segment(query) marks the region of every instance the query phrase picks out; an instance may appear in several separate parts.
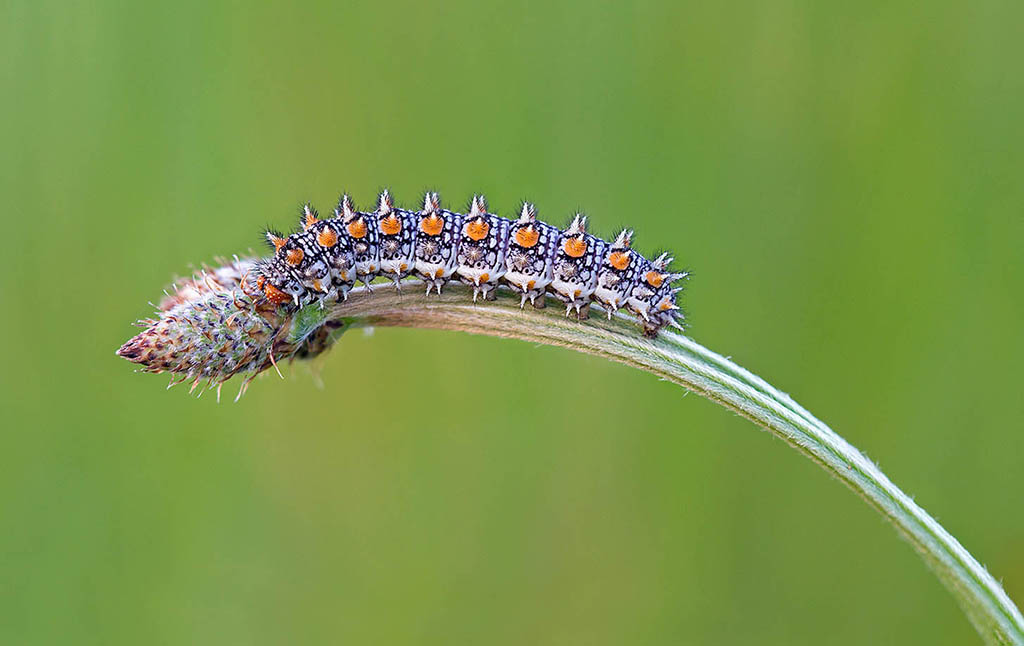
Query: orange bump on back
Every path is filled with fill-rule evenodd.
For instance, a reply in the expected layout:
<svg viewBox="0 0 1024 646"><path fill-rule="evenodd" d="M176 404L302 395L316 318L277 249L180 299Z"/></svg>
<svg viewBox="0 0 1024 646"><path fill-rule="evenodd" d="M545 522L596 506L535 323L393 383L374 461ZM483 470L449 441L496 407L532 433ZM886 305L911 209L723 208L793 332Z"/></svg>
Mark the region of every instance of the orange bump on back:
<svg viewBox="0 0 1024 646"><path fill-rule="evenodd" d="M331 227L327 227L318 233L317 237L317 241L320 246L327 248L333 247L338 241L338 237L335 231Z"/></svg>
<svg viewBox="0 0 1024 646"><path fill-rule="evenodd" d="M428 235L434 236L438 235L442 232L444 224L444 219L436 214L432 214L421 219L420 228L422 232Z"/></svg>
<svg viewBox="0 0 1024 646"><path fill-rule="evenodd" d="M532 226L527 226L517 230L515 234L515 240L517 244L525 248L532 248L539 242L539 232Z"/></svg>
<svg viewBox="0 0 1024 646"><path fill-rule="evenodd" d="M466 234L473 240L478 241L484 239L487 235L489 231L489 225L485 219L481 218L477 218L466 224Z"/></svg>
<svg viewBox="0 0 1024 646"><path fill-rule="evenodd" d="M587 244L581 235L577 237L571 237L566 239L563 246L564 252L569 256L575 258L583 257L587 250Z"/></svg>
<svg viewBox="0 0 1024 646"><path fill-rule="evenodd" d="M394 213L380 220L380 226L381 230L384 234L391 235L397 234L401 231L402 227L401 221Z"/></svg>
<svg viewBox="0 0 1024 646"><path fill-rule="evenodd" d="M351 221L347 226L347 230L352 237L357 239L365 237L367 233L367 227L364 219L360 217Z"/></svg>
<svg viewBox="0 0 1024 646"><path fill-rule="evenodd" d="M289 250L286 254L286 259L287 263L293 266L297 266L301 263L304 256L303 250L300 248L295 248Z"/></svg>
<svg viewBox="0 0 1024 646"><path fill-rule="evenodd" d="M317 218L312 212L307 210L305 216L304 228L308 229L319 221Z"/></svg>
<svg viewBox="0 0 1024 646"><path fill-rule="evenodd" d="M653 287L657 288L661 287L664 279L664 275L658 272L654 271L650 271L645 275L645 279L648 284Z"/></svg>
<svg viewBox="0 0 1024 646"><path fill-rule="evenodd" d="M614 251L609 254L608 261L615 269L624 270L629 266L630 261L628 252Z"/></svg>

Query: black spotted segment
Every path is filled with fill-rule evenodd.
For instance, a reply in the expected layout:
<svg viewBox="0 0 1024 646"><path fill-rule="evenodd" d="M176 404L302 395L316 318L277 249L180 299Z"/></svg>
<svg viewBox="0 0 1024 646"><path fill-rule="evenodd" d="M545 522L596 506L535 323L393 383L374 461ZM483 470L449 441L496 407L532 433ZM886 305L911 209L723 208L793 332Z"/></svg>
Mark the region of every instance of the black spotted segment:
<svg viewBox="0 0 1024 646"><path fill-rule="evenodd" d="M355 210L347 193L340 200L335 214L342 220L344 234L353 253L356 278L368 286L379 273L379 258L378 229L372 213L366 213Z"/></svg>
<svg viewBox="0 0 1024 646"><path fill-rule="evenodd" d="M313 211L313 219L307 218L303 221L304 233L314 240L329 270L329 284L326 291L327 297L346 301L349 292L354 286L357 276L355 268L356 260L350 237L346 233L340 209L335 211L335 217L321 220L315 218L317 212Z"/></svg>
<svg viewBox="0 0 1024 646"><path fill-rule="evenodd" d="M544 307L547 286L552 282L554 253L560 232L557 228L537 220L535 208L532 204L524 203L520 217L511 224L505 260L505 271L504 280L511 289L521 295L521 308L528 299L534 307Z"/></svg>
<svg viewBox="0 0 1024 646"><path fill-rule="evenodd" d="M441 208L439 195L435 192L425 195L423 210L419 214L417 225L417 240L415 246L414 265L417 275L425 281L427 295L434 289L439 295L443 287L451 278L456 269L459 237L462 221L462 215Z"/></svg>
<svg viewBox="0 0 1024 646"><path fill-rule="evenodd" d="M597 285L593 297L606 311L607 316L610 320L613 313L626 304L630 291L639 278L644 259L631 248L632 231L623 230L608 247L598 271Z"/></svg>
<svg viewBox="0 0 1024 646"><path fill-rule="evenodd" d="M607 243L586 232L586 217L581 214L577 214L568 228L561 232L556 247L553 265L553 279L549 289L566 304L566 315L574 311L579 318L586 318L591 300L597 286L597 280Z"/></svg>
<svg viewBox="0 0 1024 646"><path fill-rule="evenodd" d="M396 288L400 288L400 280L413 273L415 262L415 246L417 234L418 215L414 212L396 208L389 192L385 189L379 197L377 210L374 216L379 235L378 247L379 247L380 274L393 280Z"/></svg>
<svg viewBox="0 0 1024 646"><path fill-rule="evenodd" d="M505 271L505 259L510 223L507 219L488 213L486 202L482 196L473 197L470 212L462 220L458 247L456 272L462 282L472 287L474 291L474 302L481 293L485 299L492 300L496 297L496 289Z"/></svg>
<svg viewBox="0 0 1024 646"><path fill-rule="evenodd" d="M519 218L511 220L489 212L484 197L475 196L466 215L443 209L437 193L427 192L421 211L397 208L388 190L380 194L375 212L357 212L347 195L342 196L333 218L321 219L308 203L301 212L302 229L286 237L268 231L267 238L275 250L273 256L259 262L250 281L266 301L289 307L330 300L345 300L357 280L368 284L377 277L389 278L399 288L401 279L414 274L425 282L427 293L440 291L453 278L474 288L474 298L493 299L500 284L520 295L520 306L543 307L547 293L565 303L566 314L586 318L591 304L597 304L610 316L621 307L636 315L645 335L653 338L666 325L682 326L683 315L675 300L682 288L674 285L689 274L668 270L672 259L664 254L650 261L631 247L632 231L623 231L610 243L586 232L586 216L577 214L565 231L538 220L533 205L524 202Z"/></svg>

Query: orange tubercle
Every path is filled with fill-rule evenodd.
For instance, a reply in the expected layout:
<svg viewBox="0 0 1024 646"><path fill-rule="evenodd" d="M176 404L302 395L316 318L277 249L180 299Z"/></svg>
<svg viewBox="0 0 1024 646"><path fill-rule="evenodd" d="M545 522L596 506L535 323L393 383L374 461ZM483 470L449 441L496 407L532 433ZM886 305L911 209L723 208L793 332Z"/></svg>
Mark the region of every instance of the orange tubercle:
<svg viewBox="0 0 1024 646"><path fill-rule="evenodd" d="M312 226L318 222L317 217L310 212L307 212L305 216L305 229L309 229Z"/></svg>
<svg viewBox="0 0 1024 646"><path fill-rule="evenodd" d="M367 233L366 221L361 217L351 221L347 226L347 230L352 237L357 239L365 237Z"/></svg>
<svg viewBox="0 0 1024 646"><path fill-rule="evenodd" d="M489 231L489 225L485 219L481 218L477 218L466 224L466 234L473 240L478 241L484 239L487 235Z"/></svg>
<svg viewBox="0 0 1024 646"><path fill-rule="evenodd" d="M624 270L629 266L630 259L627 252L614 251L609 254L608 261L615 269Z"/></svg>
<svg viewBox="0 0 1024 646"><path fill-rule="evenodd" d="M517 230L515 234L515 242L520 246L526 248L532 248L539 242L539 233L534 226L527 226Z"/></svg>
<svg viewBox="0 0 1024 646"><path fill-rule="evenodd" d="M327 227L317 234L317 241L320 246L327 248L333 247L338 241L337 233L331 228Z"/></svg>
<svg viewBox="0 0 1024 646"><path fill-rule="evenodd" d="M664 275L658 272L654 271L649 271L645 276L645 281L651 286L657 288L661 286L663 282Z"/></svg>
<svg viewBox="0 0 1024 646"><path fill-rule="evenodd" d="M442 268L438 268L435 272L435 278L439 278L443 277L444 271Z"/></svg>
<svg viewBox="0 0 1024 646"><path fill-rule="evenodd" d="M583 257L587 250L587 245L582 236L575 236L566 239L563 245L564 252L569 256L575 258Z"/></svg>
<svg viewBox="0 0 1024 646"><path fill-rule="evenodd" d="M401 220L396 215L392 214L380 220L380 228L383 234L394 235L399 233L402 227Z"/></svg>
<svg viewBox="0 0 1024 646"><path fill-rule="evenodd" d="M286 255L286 260L289 265L295 266L299 265L302 261L304 256L304 251L300 248L295 248L288 251Z"/></svg>
<svg viewBox="0 0 1024 646"><path fill-rule="evenodd" d="M442 232L444 224L444 219L436 214L432 214L427 217L421 219L420 228L422 232L428 235L434 236L438 235Z"/></svg>
<svg viewBox="0 0 1024 646"><path fill-rule="evenodd" d="M483 273L480 277L480 282L487 282L489 279L489 274L487 273Z"/></svg>

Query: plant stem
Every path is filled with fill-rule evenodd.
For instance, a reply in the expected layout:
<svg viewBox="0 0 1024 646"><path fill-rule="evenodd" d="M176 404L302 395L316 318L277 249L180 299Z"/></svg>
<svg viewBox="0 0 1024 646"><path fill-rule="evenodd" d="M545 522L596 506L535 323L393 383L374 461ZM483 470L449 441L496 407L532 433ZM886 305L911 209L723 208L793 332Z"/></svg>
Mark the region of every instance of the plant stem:
<svg viewBox="0 0 1024 646"><path fill-rule="evenodd" d="M378 284L369 298L363 289L353 291L349 300L326 310L312 322L343 321L348 326L398 326L456 330L565 347L614 360L647 371L712 400L768 430L850 487L894 525L899 533L909 541L948 588L987 643L1024 645L1024 618L996 580L944 528L893 483L867 457L786 395L746 370L688 338L664 330L656 340L643 339L633 321L620 315L607 322L598 310L586 324L564 318L558 303L544 310L520 309L517 300L504 293L495 302L475 304L468 300L468 289L450 284L444 296L423 296L419 282L406 282L402 293Z"/></svg>

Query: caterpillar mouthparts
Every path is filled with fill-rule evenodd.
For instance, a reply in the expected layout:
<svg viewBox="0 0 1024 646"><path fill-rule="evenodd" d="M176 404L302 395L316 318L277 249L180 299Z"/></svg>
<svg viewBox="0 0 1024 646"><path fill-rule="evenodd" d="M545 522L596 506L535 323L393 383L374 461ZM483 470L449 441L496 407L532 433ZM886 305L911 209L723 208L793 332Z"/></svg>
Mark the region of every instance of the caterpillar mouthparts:
<svg viewBox="0 0 1024 646"><path fill-rule="evenodd" d="M374 212L357 211L347 195L342 196L332 218L321 218L309 203L301 208L299 229L287 236L270 230L265 235L274 252L269 258L234 261L193 276L160 304L157 318L140 321L147 329L123 345L116 354L143 366L143 372L173 372L184 376L170 385L193 378L193 390L203 378L218 387L234 374L247 374L240 396L256 374L276 365L277 358L314 355L329 347L331 323L326 321L296 337L293 322L312 303L345 302L357 281L369 286L378 277L388 278L400 290L406 277L416 277L438 294L454 278L472 289L474 301L495 299L500 285L520 296L520 306L544 307L549 294L565 304L565 315L586 320L592 303L604 310L609 320L620 307L635 315L644 336L655 337L664 326L682 327L684 317L675 299L682 288L674 285L690 273L671 271L668 253L649 260L631 247L633 232L625 229L609 242L587 232L586 216L577 213L564 231L539 220L534 205L525 202L516 220L489 213L486 199L475 195L466 215L442 208L437 192L426 193L421 211L397 208L388 190L381 192Z"/></svg>

